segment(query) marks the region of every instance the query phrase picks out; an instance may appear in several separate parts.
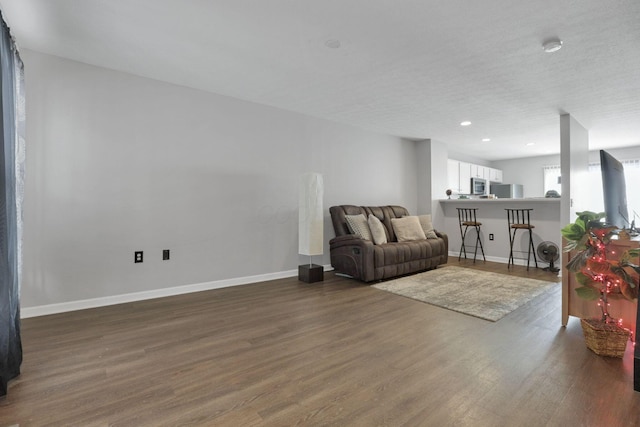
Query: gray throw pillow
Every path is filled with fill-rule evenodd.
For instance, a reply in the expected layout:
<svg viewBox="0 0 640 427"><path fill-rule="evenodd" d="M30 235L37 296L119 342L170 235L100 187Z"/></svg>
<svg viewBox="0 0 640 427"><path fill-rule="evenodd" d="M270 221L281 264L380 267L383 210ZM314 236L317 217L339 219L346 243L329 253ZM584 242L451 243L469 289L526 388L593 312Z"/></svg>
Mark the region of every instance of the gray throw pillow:
<svg viewBox="0 0 640 427"><path fill-rule="evenodd" d="M356 215L345 215L346 222L348 227L352 234L367 240L373 240L369 226L367 220L363 214Z"/></svg>
<svg viewBox="0 0 640 427"><path fill-rule="evenodd" d="M370 214L368 218L368 224L373 238L373 242L377 245L387 243L387 238L384 225L382 223L376 216Z"/></svg>
<svg viewBox="0 0 640 427"><path fill-rule="evenodd" d="M400 218L392 218L391 222L398 241L397 242L419 240L425 240L426 237L419 220L417 216L408 216Z"/></svg>
<svg viewBox="0 0 640 427"><path fill-rule="evenodd" d="M418 217L422 228L425 234L427 239L437 239L438 237L435 232L432 222L431 216L430 214L427 214L423 215L419 215Z"/></svg>

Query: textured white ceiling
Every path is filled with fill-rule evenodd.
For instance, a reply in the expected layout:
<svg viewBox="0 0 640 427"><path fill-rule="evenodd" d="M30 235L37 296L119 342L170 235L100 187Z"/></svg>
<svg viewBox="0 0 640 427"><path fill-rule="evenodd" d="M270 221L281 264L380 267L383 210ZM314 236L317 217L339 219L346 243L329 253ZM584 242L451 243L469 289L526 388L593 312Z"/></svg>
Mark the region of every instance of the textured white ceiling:
<svg viewBox="0 0 640 427"><path fill-rule="evenodd" d="M382 133L417 139L429 138L447 143L451 150L490 160L559 153L559 114L569 113L589 130L591 149L640 145L640 0L444 0L0 0L0 6L20 47L311 115ZM543 53L542 41L559 36L564 42L563 49L553 54ZM336 39L342 45L336 49L328 48L324 42ZM463 119L473 121L470 127L458 126Z"/></svg>

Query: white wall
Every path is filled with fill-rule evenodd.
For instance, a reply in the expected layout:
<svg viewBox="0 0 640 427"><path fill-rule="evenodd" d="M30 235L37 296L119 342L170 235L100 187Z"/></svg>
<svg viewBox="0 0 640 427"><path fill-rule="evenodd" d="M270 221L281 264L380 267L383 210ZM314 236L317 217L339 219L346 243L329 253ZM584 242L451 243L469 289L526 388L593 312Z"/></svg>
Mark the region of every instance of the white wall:
<svg viewBox="0 0 640 427"><path fill-rule="evenodd" d="M297 240L298 179L301 173L311 171L323 173L325 188L325 256L316 263L329 264L328 240L334 235L328 212L328 206L347 203L365 205L398 204L416 212L416 188L415 143L315 118L28 51L23 51L27 94L27 161L25 205L24 268L21 304L24 309L202 283L278 274L294 275L297 265L308 260L298 255ZM142 249L146 258L142 264L133 263L133 252ZM162 249L171 249L171 261L161 261Z"/></svg>
<svg viewBox="0 0 640 427"><path fill-rule="evenodd" d="M575 218L576 213L589 209L589 187L580 184L586 182L588 172L589 154L589 135L587 129L578 122L575 118L568 114L561 114L560 118L561 160L562 187L561 218L562 223L572 222Z"/></svg>
<svg viewBox="0 0 640 427"><path fill-rule="evenodd" d="M604 150L609 153L617 159L621 161L626 160L635 160L640 159L640 146L632 146L634 147L616 148L608 148ZM599 150L589 151L589 163L600 163Z"/></svg>
<svg viewBox="0 0 640 427"><path fill-rule="evenodd" d="M448 156L448 151L445 143L429 139L416 142L416 156L418 180L417 200L418 204L417 214L431 214L434 226L438 230L443 230L444 224L444 212L439 200L444 197L448 184L447 162Z"/></svg>
<svg viewBox="0 0 640 427"><path fill-rule="evenodd" d="M491 167L491 162L485 159L480 158L466 154L467 153L460 152L453 150L448 150L448 158L469 163L474 164Z"/></svg>
<svg viewBox="0 0 640 427"><path fill-rule="evenodd" d="M560 155L553 155L551 156L544 156L524 158L496 161L492 162L492 167L503 171L503 183L514 184L523 184L524 197L544 197L543 176L543 166L560 165Z"/></svg>
<svg viewBox="0 0 640 427"><path fill-rule="evenodd" d="M543 180L543 166L560 166L560 154L544 156L494 161L491 167L503 170L503 182L508 183L524 184L525 197L540 197L544 196ZM607 149L605 150L619 160L640 159L640 146ZM594 150L589 152L589 163L599 163L599 150Z"/></svg>

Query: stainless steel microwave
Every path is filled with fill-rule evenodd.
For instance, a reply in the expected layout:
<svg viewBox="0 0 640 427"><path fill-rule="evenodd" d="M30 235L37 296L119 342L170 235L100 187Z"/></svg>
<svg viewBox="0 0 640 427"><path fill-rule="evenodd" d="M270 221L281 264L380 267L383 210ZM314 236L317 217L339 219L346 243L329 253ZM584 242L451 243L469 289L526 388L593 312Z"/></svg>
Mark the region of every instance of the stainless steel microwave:
<svg viewBox="0 0 640 427"><path fill-rule="evenodd" d="M475 195L481 195L486 194L486 187L487 183L485 179L481 178L471 178L471 193Z"/></svg>

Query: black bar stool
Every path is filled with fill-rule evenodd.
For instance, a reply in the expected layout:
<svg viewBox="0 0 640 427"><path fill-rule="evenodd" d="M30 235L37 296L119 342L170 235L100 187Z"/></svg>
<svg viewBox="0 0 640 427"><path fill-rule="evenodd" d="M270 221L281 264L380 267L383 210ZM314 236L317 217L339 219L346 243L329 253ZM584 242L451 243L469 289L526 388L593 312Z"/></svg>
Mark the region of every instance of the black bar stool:
<svg viewBox="0 0 640 427"><path fill-rule="evenodd" d="M483 258L486 261L480 236L481 223L477 221L476 214L477 208L456 208L458 212L459 224L460 232L462 241L460 250L459 259L460 261L463 251L466 260L467 256L465 244L465 239L468 230L470 226L476 230L476 238L474 254L474 264L476 260L478 246L480 247Z"/></svg>
<svg viewBox="0 0 640 427"><path fill-rule="evenodd" d="M533 255L536 268L538 268L535 250L533 243L532 229L536 227L530 223L530 212L534 209L504 209L507 211L510 242L510 252L508 264L508 268L514 264L513 248L517 230L528 230L529 238L527 265L527 271L529 268L531 253Z"/></svg>

